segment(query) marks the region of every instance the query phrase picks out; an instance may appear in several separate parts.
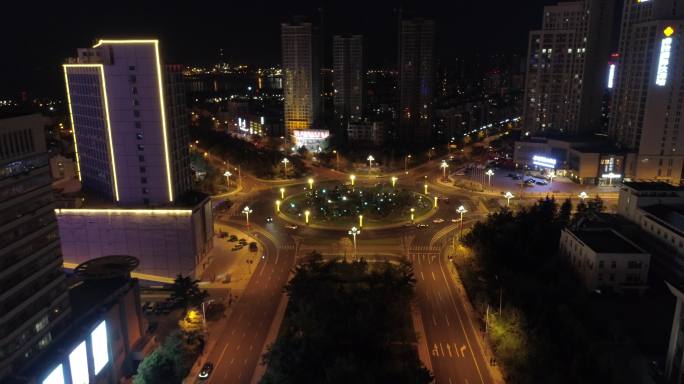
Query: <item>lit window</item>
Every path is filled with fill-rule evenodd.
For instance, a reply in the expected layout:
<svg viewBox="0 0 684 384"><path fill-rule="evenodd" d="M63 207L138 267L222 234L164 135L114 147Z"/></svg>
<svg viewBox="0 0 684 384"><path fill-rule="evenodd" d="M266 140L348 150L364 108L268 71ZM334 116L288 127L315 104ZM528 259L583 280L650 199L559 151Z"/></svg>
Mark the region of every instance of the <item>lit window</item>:
<svg viewBox="0 0 684 384"><path fill-rule="evenodd" d="M109 351L107 329L106 321L102 321L91 334L91 341L93 357L94 373L96 375L100 372L109 361Z"/></svg>

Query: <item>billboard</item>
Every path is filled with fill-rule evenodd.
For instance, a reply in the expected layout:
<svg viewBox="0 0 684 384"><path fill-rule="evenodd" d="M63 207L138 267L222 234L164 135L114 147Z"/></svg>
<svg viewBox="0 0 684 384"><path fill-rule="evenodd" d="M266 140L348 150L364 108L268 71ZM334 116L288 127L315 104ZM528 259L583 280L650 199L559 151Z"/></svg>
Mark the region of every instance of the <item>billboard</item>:
<svg viewBox="0 0 684 384"><path fill-rule="evenodd" d="M94 374L97 375L106 365L109 361L109 353L106 321L103 320L92 332L90 336L91 340L94 369Z"/></svg>

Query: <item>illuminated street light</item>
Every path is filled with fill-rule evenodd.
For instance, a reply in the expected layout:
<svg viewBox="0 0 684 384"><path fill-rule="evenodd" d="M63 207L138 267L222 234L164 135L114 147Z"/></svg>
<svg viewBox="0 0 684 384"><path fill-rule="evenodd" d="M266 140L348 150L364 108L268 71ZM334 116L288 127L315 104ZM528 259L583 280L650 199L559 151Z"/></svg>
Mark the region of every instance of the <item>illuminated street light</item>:
<svg viewBox="0 0 684 384"><path fill-rule="evenodd" d="M340 171L339 160L339 154L337 150L333 150L333 152L336 156L336 170Z"/></svg>
<svg viewBox="0 0 684 384"><path fill-rule="evenodd" d="M408 162L411 157L412 157L410 154L405 157L405 173L408 174Z"/></svg>
<svg viewBox="0 0 684 384"><path fill-rule="evenodd" d="M491 185L491 176L493 176L495 174L493 170L491 169L484 173L488 176L488 183L490 187Z"/></svg>
<svg viewBox="0 0 684 384"><path fill-rule="evenodd" d="M280 200L276 200L275 202L276 208L276 212L280 212L280 208L281 202Z"/></svg>
<svg viewBox="0 0 684 384"><path fill-rule="evenodd" d="M372 162L375 160L373 156L371 155L369 155L367 159L368 162L369 160L369 174L370 174L372 167Z"/></svg>
<svg viewBox="0 0 684 384"><path fill-rule="evenodd" d="M459 238L460 238L462 234L463 224L463 218L464 214L468 212L464 206L462 204L461 207L460 205L456 211L456 212L460 214L460 223Z"/></svg>
<svg viewBox="0 0 684 384"><path fill-rule="evenodd" d="M304 212L305 218L305 222L308 226L309 223L309 220L310 212L311 211L307 210Z"/></svg>
<svg viewBox="0 0 684 384"><path fill-rule="evenodd" d="M284 165L284 171L285 177L287 180L287 165L290 161L286 158L282 158L284 159L281 161Z"/></svg>
<svg viewBox="0 0 684 384"><path fill-rule="evenodd" d="M550 172L548 176L550 180L550 183L548 184L552 184L554 178L558 176L555 175L555 172Z"/></svg>
<svg viewBox="0 0 684 384"><path fill-rule="evenodd" d="M583 203L585 200L588 196L588 194L586 192L582 191L578 196L582 201Z"/></svg>
<svg viewBox="0 0 684 384"><path fill-rule="evenodd" d="M414 218L415 208L411 208L410 210L411 214L410 219L411 217L411 223L415 222L414 221Z"/></svg>
<svg viewBox="0 0 684 384"><path fill-rule="evenodd" d="M254 211L247 206L245 206L242 211L242 213L246 215L246 227L249 227L249 214L253 212Z"/></svg>
<svg viewBox="0 0 684 384"><path fill-rule="evenodd" d="M310 191L311 190L313 189L314 178L313 180L313 178L309 178L308 181Z"/></svg>
<svg viewBox="0 0 684 384"><path fill-rule="evenodd" d="M355 182L356 176L352 174L352 175L349 176L351 183L352 186L356 185L355 184Z"/></svg>
<svg viewBox="0 0 684 384"><path fill-rule="evenodd" d="M285 188L281 187L280 189L281 199L284 199Z"/></svg>
<svg viewBox="0 0 684 384"><path fill-rule="evenodd" d="M504 196L507 200L507 206L511 205L510 204L510 199L511 199L515 196L509 191L507 191Z"/></svg>
<svg viewBox="0 0 684 384"><path fill-rule="evenodd" d="M434 199L434 208L438 208L438 196L435 196Z"/></svg>
<svg viewBox="0 0 684 384"><path fill-rule="evenodd" d="M396 185L396 183L398 179L396 176L393 176L391 177L392 187L395 187Z"/></svg>
<svg viewBox="0 0 684 384"><path fill-rule="evenodd" d="M426 194L427 196L428 192L428 185L426 182L424 185L424 194Z"/></svg>
<svg viewBox="0 0 684 384"><path fill-rule="evenodd" d="M224 175L227 179L227 184L229 188L230 186L230 176L232 176L232 173L228 171L227 170L224 174Z"/></svg>
<svg viewBox="0 0 684 384"><path fill-rule="evenodd" d="M359 216L359 227L362 228L363 226L363 215L359 215L358 218Z"/></svg>
<svg viewBox="0 0 684 384"><path fill-rule="evenodd" d="M445 159L441 163L440 168L442 168L443 172L443 180L447 180L446 171L449 166Z"/></svg>
<svg viewBox="0 0 684 384"><path fill-rule="evenodd" d="M356 236L360 234L361 232L361 230L355 227L352 227L347 233L353 237L354 255L355 260L357 257L357 253Z"/></svg>

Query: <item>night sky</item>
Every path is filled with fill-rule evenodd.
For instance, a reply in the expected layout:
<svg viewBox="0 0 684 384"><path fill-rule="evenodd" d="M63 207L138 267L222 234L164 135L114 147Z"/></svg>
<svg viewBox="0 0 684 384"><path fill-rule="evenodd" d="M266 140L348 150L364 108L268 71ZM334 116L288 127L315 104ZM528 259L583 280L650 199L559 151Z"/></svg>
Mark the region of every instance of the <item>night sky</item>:
<svg viewBox="0 0 684 384"><path fill-rule="evenodd" d="M6 10L0 18L0 31L4 37L3 57L0 61L0 97L17 97L21 91L26 91L30 97L62 97L63 91L61 65L65 57L74 56L76 48L88 46L99 37L157 37L161 39L162 52L167 63L204 64L217 62L219 48L223 48L226 60L232 64L278 64L280 60L279 23L294 15L304 15L319 21L319 7L325 10L325 35L348 32L365 34L369 67L394 67L396 59L396 10L401 6L404 14L434 18L437 23L437 58L444 60L455 57L469 57L476 53L487 55L498 53L525 53L528 31L540 26L543 5L557 3L552 0L512 0L468 1L459 0L383 1L370 0L328 1L218 1L214 2L184 1L182 6L169 2L140 0L134 1L49 2L12 1L12 11Z"/></svg>

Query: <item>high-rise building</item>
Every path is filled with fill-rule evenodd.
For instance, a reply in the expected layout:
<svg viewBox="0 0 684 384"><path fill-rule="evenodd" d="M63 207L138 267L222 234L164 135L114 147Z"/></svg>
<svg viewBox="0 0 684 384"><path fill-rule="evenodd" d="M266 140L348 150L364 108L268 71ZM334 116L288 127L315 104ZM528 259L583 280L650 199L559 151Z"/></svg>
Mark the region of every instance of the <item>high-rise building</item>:
<svg viewBox="0 0 684 384"><path fill-rule="evenodd" d="M684 3L673 0L629 0L624 5L619 46L619 55L614 82L614 93L612 105L612 116L609 128L610 136L624 148L636 154L634 163L627 165L633 179L665 181L674 184L681 184L684 156L684 124L681 117L684 100L684 49L680 49L684 22Z"/></svg>
<svg viewBox="0 0 684 384"><path fill-rule="evenodd" d="M41 115L24 115L14 116L0 116L0 382L4 382L3 377L35 358L41 350L45 349L63 326L70 312L56 219L48 158L45 141L44 124Z"/></svg>
<svg viewBox="0 0 684 384"><path fill-rule="evenodd" d="M432 138L433 122L433 101L435 68L434 63L434 47L435 25L433 20L419 19L402 20L400 30L399 65L400 78L399 82L400 92L400 110L399 139L405 143L425 144L430 142Z"/></svg>
<svg viewBox="0 0 684 384"><path fill-rule="evenodd" d="M336 123L338 128L335 133L337 139L344 140L349 122L356 122L362 119L364 114L364 72L363 49L363 39L361 35L334 35L333 40L333 100Z"/></svg>
<svg viewBox="0 0 684 384"><path fill-rule="evenodd" d="M284 111L285 127L288 135L293 135L294 130L304 130L312 128L317 124L320 104L320 74L317 37L311 23L294 21L296 22L281 24L282 52L282 67L284 102Z"/></svg>
<svg viewBox="0 0 684 384"><path fill-rule="evenodd" d="M101 40L92 48L78 49L78 55L63 66L78 162L79 176L84 189L122 205L167 205L191 188L188 145L189 140L182 79L179 66L162 66L158 40Z"/></svg>
<svg viewBox="0 0 684 384"><path fill-rule="evenodd" d="M537 134L550 133L570 134L591 133L601 129L601 102L606 86L605 68L610 54L610 44L614 4L614 0L581 0L583 1L564 2L544 7L542 29L530 31L529 40L523 118L524 130Z"/></svg>

